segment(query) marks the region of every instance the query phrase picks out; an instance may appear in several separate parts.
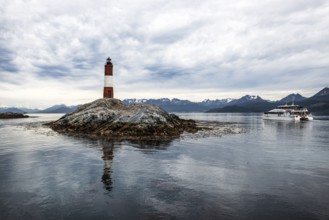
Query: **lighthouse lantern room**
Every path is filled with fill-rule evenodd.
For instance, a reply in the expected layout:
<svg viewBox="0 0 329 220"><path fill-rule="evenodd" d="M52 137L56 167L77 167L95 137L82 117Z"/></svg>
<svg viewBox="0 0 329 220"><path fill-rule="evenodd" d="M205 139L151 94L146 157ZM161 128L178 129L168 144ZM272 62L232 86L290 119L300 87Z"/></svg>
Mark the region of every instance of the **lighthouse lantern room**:
<svg viewBox="0 0 329 220"><path fill-rule="evenodd" d="M103 98L113 98L114 94L113 93L113 65L109 56L106 61L105 67L105 71L104 86Z"/></svg>

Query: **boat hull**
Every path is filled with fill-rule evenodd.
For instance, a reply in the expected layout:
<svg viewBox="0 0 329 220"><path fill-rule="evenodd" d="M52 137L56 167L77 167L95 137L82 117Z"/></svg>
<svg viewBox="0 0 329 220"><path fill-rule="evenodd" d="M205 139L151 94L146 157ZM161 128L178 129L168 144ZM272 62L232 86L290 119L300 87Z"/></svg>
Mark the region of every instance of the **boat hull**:
<svg viewBox="0 0 329 220"><path fill-rule="evenodd" d="M264 114L263 117L263 119L268 120L274 120L289 121L300 121L300 117L298 116L288 115L290 116L284 115L268 115Z"/></svg>
<svg viewBox="0 0 329 220"><path fill-rule="evenodd" d="M312 116L308 116L306 117L302 117L301 116L300 121L313 121L313 117Z"/></svg>

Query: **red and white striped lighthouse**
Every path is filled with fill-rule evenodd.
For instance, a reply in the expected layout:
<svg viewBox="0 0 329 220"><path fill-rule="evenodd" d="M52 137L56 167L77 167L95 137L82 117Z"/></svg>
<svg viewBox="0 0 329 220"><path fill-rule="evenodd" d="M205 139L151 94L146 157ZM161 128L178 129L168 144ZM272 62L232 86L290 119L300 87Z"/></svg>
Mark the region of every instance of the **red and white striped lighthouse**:
<svg viewBox="0 0 329 220"><path fill-rule="evenodd" d="M103 98L113 98L113 65L109 56L106 61L105 67L105 71L104 86Z"/></svg>

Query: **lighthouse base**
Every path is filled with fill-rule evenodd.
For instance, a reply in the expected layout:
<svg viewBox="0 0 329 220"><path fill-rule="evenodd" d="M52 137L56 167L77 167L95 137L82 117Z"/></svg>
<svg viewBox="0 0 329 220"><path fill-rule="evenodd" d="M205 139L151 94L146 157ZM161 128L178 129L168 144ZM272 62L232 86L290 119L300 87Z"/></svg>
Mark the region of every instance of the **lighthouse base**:
<svg viewBox="0 0 329 220"><path fill-rule="evenodd" d="M113 96L113 87L104 87L103 98L113 98L114 94Z"/></svg>

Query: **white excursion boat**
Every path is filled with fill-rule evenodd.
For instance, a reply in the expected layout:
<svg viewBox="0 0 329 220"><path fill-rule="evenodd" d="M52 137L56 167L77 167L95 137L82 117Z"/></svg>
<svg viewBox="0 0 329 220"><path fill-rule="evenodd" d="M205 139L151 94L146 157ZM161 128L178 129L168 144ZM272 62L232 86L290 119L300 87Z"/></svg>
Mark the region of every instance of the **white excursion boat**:
<svg viewBox="0 0 329 220"><path fill-rule="evenodd" d="M307 108L297 105L291 104L293 105L281 105L272 110L268 111L263 114L263 119L278 120L301 121L308 121L313 120L313 117L311 113L309 113Z"/></svg>

